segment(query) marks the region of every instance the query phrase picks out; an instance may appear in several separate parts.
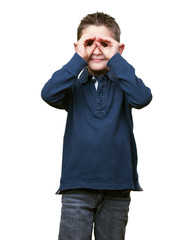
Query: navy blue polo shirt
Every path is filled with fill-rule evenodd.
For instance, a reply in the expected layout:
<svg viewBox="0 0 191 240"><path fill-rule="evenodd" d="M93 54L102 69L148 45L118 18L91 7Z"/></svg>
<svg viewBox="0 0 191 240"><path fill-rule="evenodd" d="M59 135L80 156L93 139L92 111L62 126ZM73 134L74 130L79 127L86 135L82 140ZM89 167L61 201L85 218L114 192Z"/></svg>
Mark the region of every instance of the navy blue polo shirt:
<svg viewBox="0 0 191 240"><path fill-rule="evenodd" d="M51 79L47 82L42 90L42 97L46 102L52 106L60 109L64 109L68 112L63 145L62 171L59 190L59 194L62 190L79 188L116 190L129 189L138 191L142 190L138 181L137 164L137 151L133 131L132 108L139 109L149 104L152 98L150 89L144 85L143 81L135 75L135 69L118 53L111 58L108 62L109 71L105 74L97 77L98 83L98 87L96 91L94 80L87 70L87 62L76 53L75 53L71 60L59 70L54 73Z"/></svg>

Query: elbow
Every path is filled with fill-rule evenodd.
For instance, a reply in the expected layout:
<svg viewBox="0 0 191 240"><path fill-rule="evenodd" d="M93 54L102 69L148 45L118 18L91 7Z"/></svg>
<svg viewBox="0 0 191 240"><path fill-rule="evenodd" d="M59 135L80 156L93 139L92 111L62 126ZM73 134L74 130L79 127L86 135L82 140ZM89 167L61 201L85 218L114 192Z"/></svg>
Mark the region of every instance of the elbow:
<svg viewBox="0 0 191 240"><path fill-rule="evenodd" d="M50 104L50 100L48 95L44 88L41 90L41 97L46 103Z"/></svg>
<svg viewBox="0 0 191 240"><path fill-rule="evenodd" d="M48 95L46 90L45 89L44 87L41 91L41 97L45 102L49 102L49 95Z"/></svg>
<svg viewBox="0 0 191 240"><path fill-rule="evenodd" d="M55 96L49 93L51 92L47 91L46 90L44 87L41 92L41 97L46 103L52 107L59 109L65 109L67 112L67 104L63 100L64 97L60 99Z"/></svg>
<svg viewBox="0 0 191 240"><path fill-rule="evenodd" d="M151 93L143 99L141 103L138 107L138 109L144 108L145 107L150 104L150 103L152 100L152 94Z"/></svg>
<svg viewBox="0 0 191 240"><path fill-rule="evenodd" d="M51 95L50 95L45 87L41 90L41 97L47 104L52 105Z"/></svg>
<svg viewBox="0 0 191 240"><path fill-rule="evenodd" d="M149 91L143 99L141 104L140 105L139 109L140 109L147 106L148 105L149 105L152 100L153 97L150 88Z"/></svg>
<svg viewBox="0 0 191 240"><path fill-rule="evenodd" d="M153 97L152 96L151 90L149 89L147 89L147 93L146 91L144 95L140 95L140 96L136 101L132 101L131 104L132 107L137 109L141 109L145 107L150 104L150 101L151 103Z"/></svg>

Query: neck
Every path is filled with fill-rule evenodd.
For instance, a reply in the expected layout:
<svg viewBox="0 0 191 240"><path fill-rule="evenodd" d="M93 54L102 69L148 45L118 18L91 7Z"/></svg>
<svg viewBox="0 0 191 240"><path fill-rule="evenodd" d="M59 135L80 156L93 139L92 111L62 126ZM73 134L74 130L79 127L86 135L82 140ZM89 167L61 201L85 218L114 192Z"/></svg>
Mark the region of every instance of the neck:
<svg viewBox="0 0 191 240"><path fill-rule="evenodd" d="M88 72L92 75L97 75L98 76L103 75L110 70L109 69L109 68L103 70L97 71L95 71L91 70L88 66Z"/></svg>

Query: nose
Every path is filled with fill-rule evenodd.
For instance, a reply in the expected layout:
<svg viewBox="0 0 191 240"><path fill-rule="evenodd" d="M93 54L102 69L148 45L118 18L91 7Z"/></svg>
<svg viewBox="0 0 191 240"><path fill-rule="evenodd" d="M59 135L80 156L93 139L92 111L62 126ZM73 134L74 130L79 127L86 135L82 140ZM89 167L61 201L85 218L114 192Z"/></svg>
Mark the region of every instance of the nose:
<svg viewBox="0 0 191 240"><path fill-rule="evenodd" d="M93 52L93 54L97 55L101 54L101 52L98 47L96 47Z"/></svg>

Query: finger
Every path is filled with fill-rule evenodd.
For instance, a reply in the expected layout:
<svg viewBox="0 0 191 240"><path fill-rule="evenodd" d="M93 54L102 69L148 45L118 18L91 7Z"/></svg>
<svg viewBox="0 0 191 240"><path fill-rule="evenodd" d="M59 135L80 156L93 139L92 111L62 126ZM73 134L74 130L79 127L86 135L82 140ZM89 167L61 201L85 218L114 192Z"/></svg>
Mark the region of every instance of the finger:
<svg viewBox="0 0 191 240"><path fill-rule="evenodd" d="M97 45L95 40L94 40L90 47L90 52L92 53L95 49Z"/></svg>
<svg viewBox="0 0 191 240"><path fill-rule="evenodd" d="M85 42L84 44L86 48L87 47L95 48L96 44L96 40L95 42L96 37L89 37L91 38L88 37Z"/></svg>
<svg viewBox="0 0 191 240"><path fill-rule="evenodd" d="M97 37L97 41L98 41L101 42L99 41L111 42L115 42L115 40L113 38L109 37L99 36L101 37Z"/></svg>
<svg viewBox="0 0 191 240"><path fill-rule="evenodd" d="M103 52L104 47L101 43L97 41L96 44L96 45L102 53L102 50Z"/></svg>
<svg viewBox="0 0 191 240"><path fill-rule="evenodd" d="M89 46L88 47L88 43L85 47L86 50L85 50L87 54L87 59L86 60L90 59L97 45L96 46L96 41L94 40L92 44Z"/></svg>
<svg viewBox="0 0 191 240"><path fill-rule="evenodd" d="M94 39L91 47L94 48L98 45L96 45L96 40Z"/></svg>
<svg viewBox="0 0 191 240"><path fill-rule="evenodd" d="M95 39L95 36L93 35L85 34L79 39L78 43L79 41L79 44L81 44L85 46L89 43L88 42L92 41L92 43Z"/></svg>
<svg viewBox="0 0 191 240"><path fill-rule="evenodd" d="M110 41L106 40L108 39L102 38L97 38L97 42L101 44L103 46L105 46L110 45Z"/></svg>
<svg viewBox="0 0 191 240"><path fill-rule="evenodd" d="M106 47L103 46L100 42L96 42L96 45L102 54L105 56Z"/></svg>
<svg viewBox="0 0 191 240"><path fill-rule="evenodd" d="M92 55L93 52L97 46L95 39L94 41L90 47L89 46L89 50L88 50L90 55Z"/></svg>
<svg viewBox="0 0 191 240"><path fill-rule="evenodd" d="M91 40L95 40L96 36L95 38L95 35L91 35L87 34L88 35L84 35L82 38L83 41L86 42Z"/></svg>

